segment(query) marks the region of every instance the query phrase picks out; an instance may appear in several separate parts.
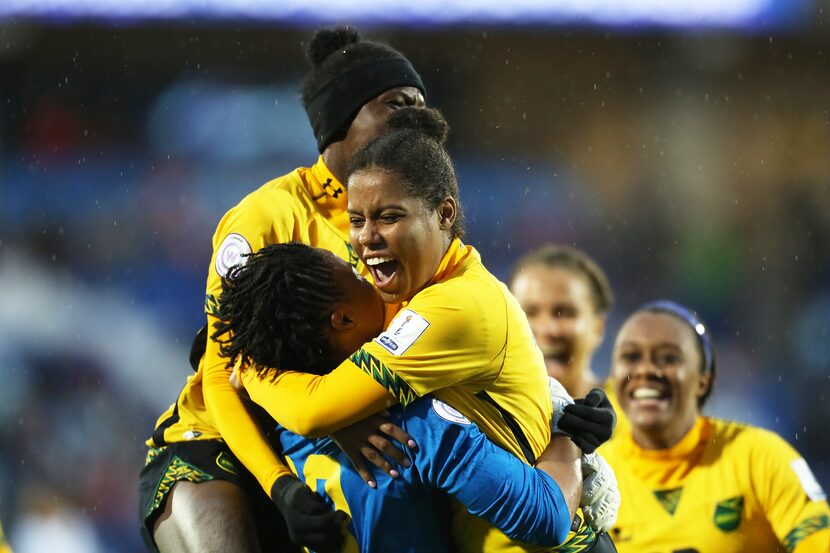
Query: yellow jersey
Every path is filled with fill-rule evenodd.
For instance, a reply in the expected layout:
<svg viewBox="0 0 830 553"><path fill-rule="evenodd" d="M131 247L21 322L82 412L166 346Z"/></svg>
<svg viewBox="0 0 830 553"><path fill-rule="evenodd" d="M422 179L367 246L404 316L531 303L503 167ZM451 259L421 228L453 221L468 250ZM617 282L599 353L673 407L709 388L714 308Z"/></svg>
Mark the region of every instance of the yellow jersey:
<svg viewBox="0 0 830 553"><path fill-rule="evenodd" d="M616 426L612 435L611 440L613 440L620 436L626 435L631 429L630 422L621 407L616 394L613 378L609 377L602 386L611 403L617 418Z"/></svg>
<svg viewBox="0 0 830 553"><path fill-rule="evenodd" d="M389 308L397 312L384 332L329 374L322 376L285 371L273 382L257 379L252 370L242 374L249 396L288 429L303 435L326 435L378 410L366 389L378 387L366 378L367 374L403 405L429 393L450 405L475 422L489 438L524 461L535 459L549 445L551 405L543 356L536 345L524 312L505 286L487 271L475 249L454 239L427 287L406 303ZM498 552L551 550L513 541L482 519L478 519L459 507L454 510L454 539L460 552ZM571 533L561 551L581 551L593 534L584 527L577 533Z"/></svg>
<svg viewBox="0 0 830 553"><path fill-rule="evenodd" d="M456 239L451 243L430 283L409 301L390 308L397 313L382 334L362 347L332 372L322 376L284 370L273 382L257 379L249 370L242 376L250 397L290 431L307 436L325 435L376 412L379 406L365 399L369 392L376 393L379 384L399 402L404 405L429 392L475 422L490 439L522 459L536 459L550 442L551 405L543 356L535 344L526 316L507 288L485 269L476 250Z"/></svg>
<svg viewBox="0 0 830 553"><path fill-rule="evenodd" d="M12 553L12 550L6 538L1 523L0 525L0 553Z"/></svg>
<svg viewBox="0 0 830 553"><path fill-rule="evenodd" d="M231 266L244 261L243 255L256 251L269 244L296 241L329 250L350 263L366 275L365 269L349 245L349 222L345 187L328 170L321 156L311 168L300 168L267 183L246 197L222 218L213 237L213 252L207 280L205 308L210 332L213 328L217 298L221 292L221 280ZM197 372L189 378L175 403L159 418L153 436L146 442L151 448L182 441L223 439L268 493L276 478L290 472L273 451L237 393L230 385L226 359L219 355L219 346L210 338Z"/></svg>
<svg viewBox="0 0 830 553"><path fill-rule="evenodd" d="M700 417L687 435L672 448L664 450L645 450L637 446L629 432L608 443L599 450L614 469L619 485L622 501L616 525L611 534L620 553L674 553L681 552L754 553L777 552L813 553L830 551L830 512L825 495L803 458L779 436L769 431L733 422Z"/></svg>

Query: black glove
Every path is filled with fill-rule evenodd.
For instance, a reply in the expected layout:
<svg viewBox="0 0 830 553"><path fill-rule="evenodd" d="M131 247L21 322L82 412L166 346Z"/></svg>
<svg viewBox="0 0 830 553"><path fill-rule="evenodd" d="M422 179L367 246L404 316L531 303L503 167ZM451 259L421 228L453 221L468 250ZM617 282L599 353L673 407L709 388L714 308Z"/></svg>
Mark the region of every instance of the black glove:
<svg viewBox="0 0 830 553"><path fill-rule="evenodd" d="M574 443L586 454L592 453L611 437L616 423L616 415L610 401L604 391L599 388L593 388L584 399L576 399L574 404L565 406L557 427L571 436Z"/></svg>
<svg viewBox="0 0 830 553"><path fill-rule="evenodd" d="M307 547L317 552L336 552L340 550L343 539L342 525L347 519L347 515L341 511L333 511L325 504L320 496L315 493L297 478L292 476L284 476L277 479L271 489L271 498L284 517L290 538L297 545Z"/></svg>

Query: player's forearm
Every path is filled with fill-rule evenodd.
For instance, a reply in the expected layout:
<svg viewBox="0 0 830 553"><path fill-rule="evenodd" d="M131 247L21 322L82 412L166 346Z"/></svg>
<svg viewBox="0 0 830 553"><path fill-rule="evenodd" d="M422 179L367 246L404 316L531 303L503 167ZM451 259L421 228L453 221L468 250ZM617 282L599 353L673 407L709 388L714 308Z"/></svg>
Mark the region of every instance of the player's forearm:
<svg viewBox="0 0 830 553"><path fill-rule="evenodd" d="M244 370L242 377L245 387L252 401L264 408L268 414L291 432L308 437L326 436L382 410L392 403L393 399L384 388L366 376L354 365L349 366L346 362L333 372L323 376L291 371L282 371L275 381L257 378L254 370Z"/></svg>
<svg viewBox="0 0 830 553"><path fill-rule="evenodd" d="M566 436L553 436L549 445L537 460L536 467L552 477L559 487L565 499L571 519L572 519L579 505L582 492L581 450Z"/></svg>
<svg viewBox="0 0 830 553"><path fill-rule="evenodd" d="M223 439L234 454L254 476L266 492L270 494L271 487L277 478L291 473L274 451L266 439L262 430L253 419L241 398L228 382L228 372L224 367L224 360L216 355L215 346L209 341L204 365L203 384L203 392L206 408Z"/></svg>
<svg viewBox="0 0 830 553"><path fill-rule="evenodd" d="M430 447L427 456L415 456L415 469L420 471L425 482L455 497L472 514L486 520L509 537L522 542L545 547L557 546L565 540L571 526L572 516L558 484L546 473L533 467L489 441L475 428L456 428L441 420L430 420L428 412L427 423L420 430L419 438L428 444L437 440L437 446ZM453 524L464 525L464 518L459 518Z"/></svg>

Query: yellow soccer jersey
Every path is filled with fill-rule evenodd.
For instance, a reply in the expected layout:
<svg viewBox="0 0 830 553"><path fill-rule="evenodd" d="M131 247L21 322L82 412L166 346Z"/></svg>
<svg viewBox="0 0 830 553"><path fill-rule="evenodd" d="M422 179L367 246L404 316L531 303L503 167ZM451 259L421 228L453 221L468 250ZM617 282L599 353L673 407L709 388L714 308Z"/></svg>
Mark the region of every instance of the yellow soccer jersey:
<svg viewBox="0 0 830 553"><path fill-rule="evenodd" d="M322 376L285 371L273 383L242 375L250 397L289 430L305 436L326 435L384 407L377 400L387 402L390 394L400 403L407 404L423 394L431 393L475 422L489 438L522 459L535 458L544 450L550 439L551 405L543 356L536 346L525 315L507 288L485 269L477 252L454 239L429 285L404 304L384 332L359 350L330 374Z"/></svg>
<svg viewBox="0 0 830 553"><path fill-rule="evenodd" d="M535 458L546 448L550 438L549 426L551 406L543 358L535 343L524 313L508 289L485 269L477 252L456 239L450 246L432 282L403 307L384 333L352 356L352 361L382 384L389 384L376 369L378 365L387 367L397 378L397 384L386 386L404 405L416 397L430 393L454 407L473 421L492 440L522 458L526 457L515 436L524 434ZM513 431L498 410L507 411L522 431Z"/></svg>
<svg viewBox="0 0 830 553"><path fill-rule="evenodd" d="M384 402L390 400L389 394L405 405L428 392L451 405L477 424L489 438L522 459L535 458L546 448L550 440L551 405L543 356L536 345L524 312L506 287L485 269L476 250L456 240L451 244L430 284L406 303L393 309L400 309L385 331L373 341L365 345L329 375L321 376L286 371L280 374L274 383L260 380L249 372L242 376L250 396L284 426L298 434L315 436L327 434L380 409L375 392L379 389ZM539 551L544 550L513 541L485 522L459 508L455 510L453 526L459 551ZM579 547L562 551L580 551Z"/></svg>
<svg viewBox="0 0 830 553"><path fill-rule="evenodd" d="M268 244L295 241L326 249L346 260L365 274L365 269L351 249L348 238L349 224L345 187L334 178L320 157L312 168L301 168L267 183L246 197L223 217L213 237L213 254L207 280L205 308L210 329L212 329L217 298L221 292L221 279L230 267L244 260L243 255L257 251ZM268 492L278 476L289 473L268 444L228 379L227 360L220 356L218 345L209 339L207 347L196 374L190 377L175 403L159 418L154 434L147 442L147 446L158 447L167 443L204 439L224 439L234 453Z"/></svg>
<svg viewBox="0 0 830 553"><path fill-rule="evenodd" d="M6 538L1 523L0 525L0 553L12 553L12 550Z"/></svg>
<svg viewBox="0 0 830 553"><path fill-rule="evenodd" d="M830 551L830 511L824 493L801 456L775 433L733 422L700 417L690 432L675 446L667 450L644 450L636 445L630 433L620 436L603 449L602 454L614 469L619 485L622 501L616 525L611 534L620 553L674 553L678 552L757 553L781 551L801 553Z"/></svg>
<svg viewBox="0 0 830 553"><path fill-rule="evenodd" d="M611 440L615 439L619 436L625 435L630 432L630 424L625 413L621 407L618 398L617 399L613 378L609 377L602 386L613 407L617 418L617 422Z"/></svg>

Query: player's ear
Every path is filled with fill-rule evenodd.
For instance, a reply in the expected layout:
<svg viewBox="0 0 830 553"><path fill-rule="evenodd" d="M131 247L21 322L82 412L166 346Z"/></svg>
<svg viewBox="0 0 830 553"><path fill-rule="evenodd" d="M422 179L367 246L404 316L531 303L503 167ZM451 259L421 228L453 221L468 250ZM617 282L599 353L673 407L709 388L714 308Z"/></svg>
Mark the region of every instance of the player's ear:
<svg viewBox="0 0 830 553"><path fill-rule="evenodd" d="M696 397L699 399L708 393L712 385L712 376L713 376L711 372L702 372L700 376L696 393Z"/></svg>
<svg viewBox="0 0 830 553"><path fill-rule="evenodd" d="M452 228L457 216L457 204L455 200L452 196L448 196L438 205L439 227L442 230L448 230Z"/></svg>
<svg viewBox="0 0 830 553"><path fill-rule="evenodd" d="M355 325L355 320L350 317L342 309L336 309L331 313L330 322L333 330L341 332L351 330Z"/></svg>
<svg viewBox="0 0 830 553"><path fill-rule="evenodd" d="M594 332L597 344L600 344L604 338L606 326L606 315L599 315L595 317L594 328Z"/></svg>

